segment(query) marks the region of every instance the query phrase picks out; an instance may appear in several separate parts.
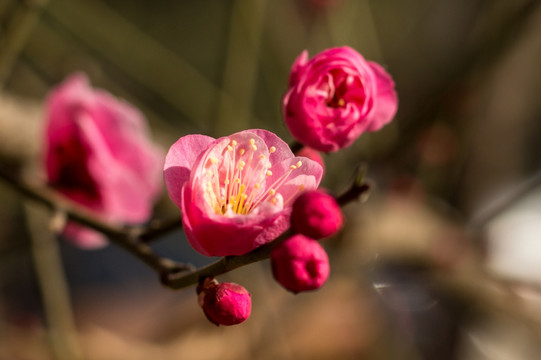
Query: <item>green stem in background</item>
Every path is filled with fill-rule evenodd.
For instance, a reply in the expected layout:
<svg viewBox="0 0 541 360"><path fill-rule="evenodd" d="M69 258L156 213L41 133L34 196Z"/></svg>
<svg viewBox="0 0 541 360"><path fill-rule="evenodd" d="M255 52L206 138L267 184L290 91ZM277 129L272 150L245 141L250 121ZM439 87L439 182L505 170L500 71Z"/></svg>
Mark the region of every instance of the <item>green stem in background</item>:
<svg viewBox="0 0 541 360"><path fill-rule="evenodd" d="M252 113L252 104L255 93L259 62L259 57L267 0L233 0L232 7L222 85L217 112L218 116L213 128L217 134L224 134L239 131L243 129L251 128L250 124L254 117Z"/></svg>
<svg viewBox="0 0 541 360"><path fill-rule="evenodd" d="M43 228L47 228L47 219L49 215L40 208L36 208L34 204L26 204L26 215L31 241L31 249L36 275L41 292L44 310L47 322L47 330L52 352L55 359L60 360L78 360L83 359L82 352L77 340L77 335L70 299L68 287L64 274L57 241L54 231L43 231ZM62 215L53 219L62 221Z"/></svg>
<svg viewBox="0 0 541 360"><path fill-rule="evenodd" d="M34 27L37 23L42 10L47 4L49 0L27 0L23 1L18 1L18 5L14 15L9 23L7 31L0 36L0 87L3 87L20 53L24 47Z"/></svg>

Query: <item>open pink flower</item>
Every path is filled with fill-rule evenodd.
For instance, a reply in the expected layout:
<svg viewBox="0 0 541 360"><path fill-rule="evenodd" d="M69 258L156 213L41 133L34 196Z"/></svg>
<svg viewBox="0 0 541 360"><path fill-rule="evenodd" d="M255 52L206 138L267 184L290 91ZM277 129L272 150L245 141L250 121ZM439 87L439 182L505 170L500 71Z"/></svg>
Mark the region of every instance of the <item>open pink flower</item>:
<svg viewBox="0 0 541 360"><path fill-rule="evenodd" d="M289 80L289 88L283 100L283 111L286 124L294 137L302 143L320 151L331 152L349 146L365 131L376 131L392 120L397 110L398 102L393 80L381 66L373 62L367 61L356 51L348 47L339 47L325 50L309 60L307 51L302 52L293 64Z"/></svg>
<svg viewBox="0 0 541 360"><path fill-rule="evenodd" d="M154 201L162 190L161 169L163 162L163 152L149 140L149 132L142 114L131 105L115 98L105 91L92 89L85 74L74 74L50 93L46 102L46 119L44 152L46 173L49 185L70 199L88 208L105 219L133 223L143 222L149 219ZM97 248L107 243L103 236L92 230L70 222L63 233L83 248Z"/></svg>
<svg viewBox="0 0 541 360"><path fill-rule="evenodd" d="M314 161L303 157L295 157L286 143L272 133L264 130L255 129L241 132L217 139L202 135L188 135L181 138L171 147L166 157L164 172L165 183L172 201L182 210L184 230L191 245L202 254L212 256L242 255L276 238L289 227L289 218L293 201L301 191L315 189L319 184L322 174L322 167Z"/></svg>

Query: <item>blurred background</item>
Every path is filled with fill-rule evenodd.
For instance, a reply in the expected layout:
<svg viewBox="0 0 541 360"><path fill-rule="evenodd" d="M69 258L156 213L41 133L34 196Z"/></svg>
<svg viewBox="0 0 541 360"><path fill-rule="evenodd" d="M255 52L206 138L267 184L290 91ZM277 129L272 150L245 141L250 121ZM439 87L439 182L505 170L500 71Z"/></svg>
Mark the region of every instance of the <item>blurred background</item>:
<svg viewBox="0 0 541 360"><path fill-rule="evenodd" d="M319 291L292 296L273 281L267 261L253 264L220 277L221 281L241 282L252 294L254 312L247 322L230 328L211 325L197 306L194 287L175 292L161 286L155 273L114 245L98 251L83 251L64 241L57 242L46 230L50 214L0 181L0 359L399 359L515 360L537 359L541 350L541 186L541 155L541 9L539 1L439 0L221 0L147 1L139 0L0 0L0 163L39 181L44 178L39 166L42 102L49 89L75 71L86 71L95 87L103 88L139 107L148 118L155 139L166 149L179 137L194 132L218 137L249 128L266 128L291 141L280 112L291 63L304 48L312 55L332 46L350 45L368 59L381 63L395 80L400 102L396 119L379 133L365 134L350 148L324 157L327 171L322 185L337 193L348 187L359 164L366 164L373 187L369 199L345 207L347 222L342 234L324 243L331 257L331 279ZM212 261L192 251L180 230L152 244L159 254L201 266ZM161 220L177 216L178 210L165 195L156 206L155 217Z"/></svg>

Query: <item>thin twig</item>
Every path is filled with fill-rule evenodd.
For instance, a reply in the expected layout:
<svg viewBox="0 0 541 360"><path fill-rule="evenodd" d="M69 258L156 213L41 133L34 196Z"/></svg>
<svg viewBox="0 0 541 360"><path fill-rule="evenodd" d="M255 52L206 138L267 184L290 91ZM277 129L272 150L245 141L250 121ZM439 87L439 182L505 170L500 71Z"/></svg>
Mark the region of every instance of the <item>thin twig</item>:
<svg viewBox="0 0 541 360"><path fill-rule="evenodd" d="M272 242L262 246L247 254L240 256L231 256L225 257L210 265L196 270L191 264L178 263L170 259L158 256L145 242L156 237L181 226L180 220L175 220L152 223L148 226L130 227L102 220L94 214L43 186L33 185L13 176L7 171L0 168L0 176L22 194L45 205L53 210L62 212L68 220L72 220L87 226L104 234L114 243L131 253L157 272L161 277L163 284L174 289L178 289L198 283L201 278L220 275L245 265L268 258L273 247L290 236L288 232ZM364 177L364 168L360 167L351 187L343 194L336 198L338 202L343 205L358 198L369 190L369 186L361 181Z"/></svg>
<svg viewBox="0 0 541 360"><path fill-rule="evenodd" d="M187 272L170 272L162 276L162 281L165 285L174 289L178 289L198 283L200 279L211 276L216 276L230 271L242 266L263 260L269 257L272 250L275 246L286 239L290 236L292 232L288 231L272 242L259 247L247 254L239 256L227 256L205 267ZM364 177L365 168L359 166L358 174L348 190L341 195L337 197L337 202L342 206L352 201L358 200L361 196L370 190L370 185L359 180Z"/></svg>
<svg viewBox="0 0 541 360"><path fill-rule="evenodd" d="M13 67L21 51L24 47L30 35L32 30L38 21L42 10L47 4L48 0L27 0L21 2L13 17L5 34L2 34L2 38L0 42L0 86L3 86Z"/></svg>
<svg viewBox="0 0 541 360"><path fill-rule="evenodd" d="M58 211L64 213L68 219L87 226L104 234L114 243L136 256L146 264L158 272L186 270L194 269L192 265L179 263L161 257L155 254L149 246L139 240L139 236L143 237L147 240L155 236L161 235L165 230L169 231L172 227L172 222L163 223L169 227L163 229L155 225L147 228L141 227L128 227L124 225L103 220L91 212L79 205L61 196L52 190L43 186L31 184L16 177L11 175L8 171L0 168L0 178L2 178L19 192L28 198L39 202L54 211Z"/></svg>
<svg viewBox="0 0 541 360"><path fill-rule="evenodd" d="M540 172L535 173L517 186L504 193L494 201L490 203L474 215L470 223L470 227L474 230L480 230L490 221L499 215L504 211L522 199L534 189L541 185L541 170Z"/></svg>

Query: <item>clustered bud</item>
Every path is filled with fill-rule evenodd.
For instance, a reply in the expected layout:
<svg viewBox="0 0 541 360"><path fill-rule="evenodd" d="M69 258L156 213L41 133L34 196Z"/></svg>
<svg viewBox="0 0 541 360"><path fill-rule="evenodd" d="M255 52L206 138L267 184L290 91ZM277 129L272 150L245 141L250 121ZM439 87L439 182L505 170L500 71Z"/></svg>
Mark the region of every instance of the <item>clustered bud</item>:
<svg viewBox="0 0 541 360"><path fill-rule="evenodd" d="M297 234L276 246L273 250L270 257L273 275L276 280L285 288L291 292L295 293L317 289L323 285L327 279L330 271L329 260L327 254L323 248L318 242L303 235Z"/></svg>
<svg viewBox="0 0 541 360"><path fill-rule="evenodd" d="M314 239L320 239L334 235L343 226L343 218L341 210L334 197L323 191L318 190L307 191L300 195L293 204L291 218L291 226L293 231L304 235Z"/></svg>
<svg viewBox="0 0 541 360"><path fill-rule="evenodd" d="M223 325L229 326L238 324L243 322L250 316L251 310L251 294L243 287L235 283L218 283L214 278L207 278L197 287L197 291L199 298L199 304L202 308L206 316L210 321L218 326Z"/></svg>

